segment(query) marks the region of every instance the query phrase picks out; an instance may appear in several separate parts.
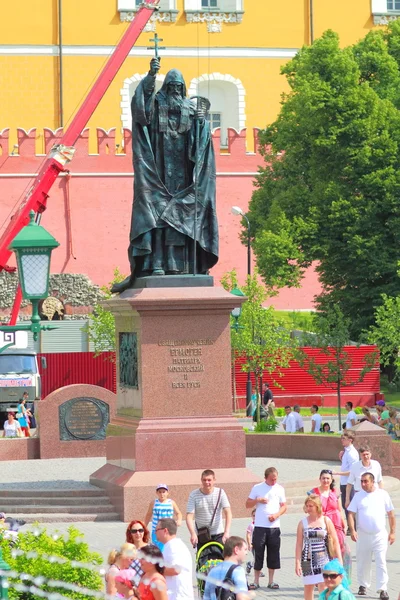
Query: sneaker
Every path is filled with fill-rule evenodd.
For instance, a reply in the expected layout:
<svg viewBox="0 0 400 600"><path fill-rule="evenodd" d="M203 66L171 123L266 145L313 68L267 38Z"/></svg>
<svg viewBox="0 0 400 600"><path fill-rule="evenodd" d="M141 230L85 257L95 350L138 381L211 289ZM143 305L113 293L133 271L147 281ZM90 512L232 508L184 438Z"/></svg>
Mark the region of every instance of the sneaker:
<svg viewBox="0 0 400 600"><path fill-rule="evenodd" d="M246 574L250 574L252 568L252 564L251 562L247 562L246 565Z"/></svg>
<svg viewBox="0 0 400 600"><path fill-rule="evenodd" d="M380 600L389 600L389 596L387 591L386 590L382 590L380 593Z"/></svg>
<svg viewBox="0 0 400 600"><path fill-rule="evenodd" d="M358 591L358 595L362 596L366 596L367 594L367 592L366 587L362 586L360 586Z"/></svg>

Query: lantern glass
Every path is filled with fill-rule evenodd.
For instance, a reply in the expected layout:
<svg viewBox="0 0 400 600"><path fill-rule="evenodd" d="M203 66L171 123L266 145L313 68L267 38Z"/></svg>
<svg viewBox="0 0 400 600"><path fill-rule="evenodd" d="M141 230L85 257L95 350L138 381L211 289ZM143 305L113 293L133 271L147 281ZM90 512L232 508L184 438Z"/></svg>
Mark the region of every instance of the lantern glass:
<svg viewBox="0 0 400 600"><path fill-rule="evenodd" d="M24 297L27 299L37 299L46 298L48 294L49 273L50 265L50 253L48 249L44 248L35 248L34 250L28 251L22 251L18 252L21 285Z"/></svg>

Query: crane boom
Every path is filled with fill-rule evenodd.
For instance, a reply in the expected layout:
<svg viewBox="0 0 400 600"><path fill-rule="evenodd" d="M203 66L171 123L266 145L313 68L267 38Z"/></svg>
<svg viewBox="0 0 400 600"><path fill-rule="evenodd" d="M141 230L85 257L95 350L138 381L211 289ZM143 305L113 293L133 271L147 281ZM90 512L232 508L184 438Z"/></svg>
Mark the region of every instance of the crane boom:
<svg viewBox="0 0 400 600"><path fill-rule="evenodd" d="M108 60L98 78L57 145L53 147L45 159L30 188L19 204L8 225L0 238L0 271L5 270L11 272L16 270L7 264L12 253L9 249L9 245L17 234L29 221L29 212L33 210L40 215L46 208L49 191L60 173L65 170L65 165L72 160L74 152L73 146L95 110L138 38L144 27L159 4L160 0L144 0L121 40ZM21 301L21 295L18 291L14 304L10 324L14 324L18 314Z"/></svg>

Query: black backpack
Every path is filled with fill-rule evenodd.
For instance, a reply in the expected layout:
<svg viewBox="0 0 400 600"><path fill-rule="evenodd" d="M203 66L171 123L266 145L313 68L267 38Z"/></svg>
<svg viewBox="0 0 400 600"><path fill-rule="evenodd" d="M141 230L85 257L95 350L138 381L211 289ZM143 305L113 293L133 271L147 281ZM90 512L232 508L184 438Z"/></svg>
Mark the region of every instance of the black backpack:
<svg viewBox="0 0 400 600"><path fill-rule="evenodd" d="M216 586L215 590L216 598L218 600L236 600L236 593L232 591L221 586ZM226 574L225 578L223 579L223 583L227 586L235 587L234 582L232 578L233 571L240 565L236 564L230 567Z"/></svg>

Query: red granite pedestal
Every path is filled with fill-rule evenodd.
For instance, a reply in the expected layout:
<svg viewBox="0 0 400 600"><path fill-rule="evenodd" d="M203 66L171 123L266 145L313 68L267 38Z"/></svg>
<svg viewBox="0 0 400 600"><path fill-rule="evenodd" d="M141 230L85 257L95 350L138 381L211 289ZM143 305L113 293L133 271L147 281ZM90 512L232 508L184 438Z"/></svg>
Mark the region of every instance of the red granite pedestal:
<svg viewBox="0 0 400 600"><path fill-rule="evenodd" d="M149 502L154 498L155 485L161 481L171 486L171 496L184 511L189 492L200 484L201 471L207 468L215 469L218 483L227 491L236 517L248 515L244 503L251 486L259 479L245 468L245 435L242 427L232 415L231 382L230 312L242 301L221 288L212 287L192 288L151 288L130 290L106 302L116 319L117 349L117 412L107 431L107 464L91 476L90 482L106 489L124 521L143 517ZM137 339L137 356L132 352L134 368L138 375L137 386L124 385L126 362L118 347L128 332L136 335L130 340L134 346Z"/></svg>

